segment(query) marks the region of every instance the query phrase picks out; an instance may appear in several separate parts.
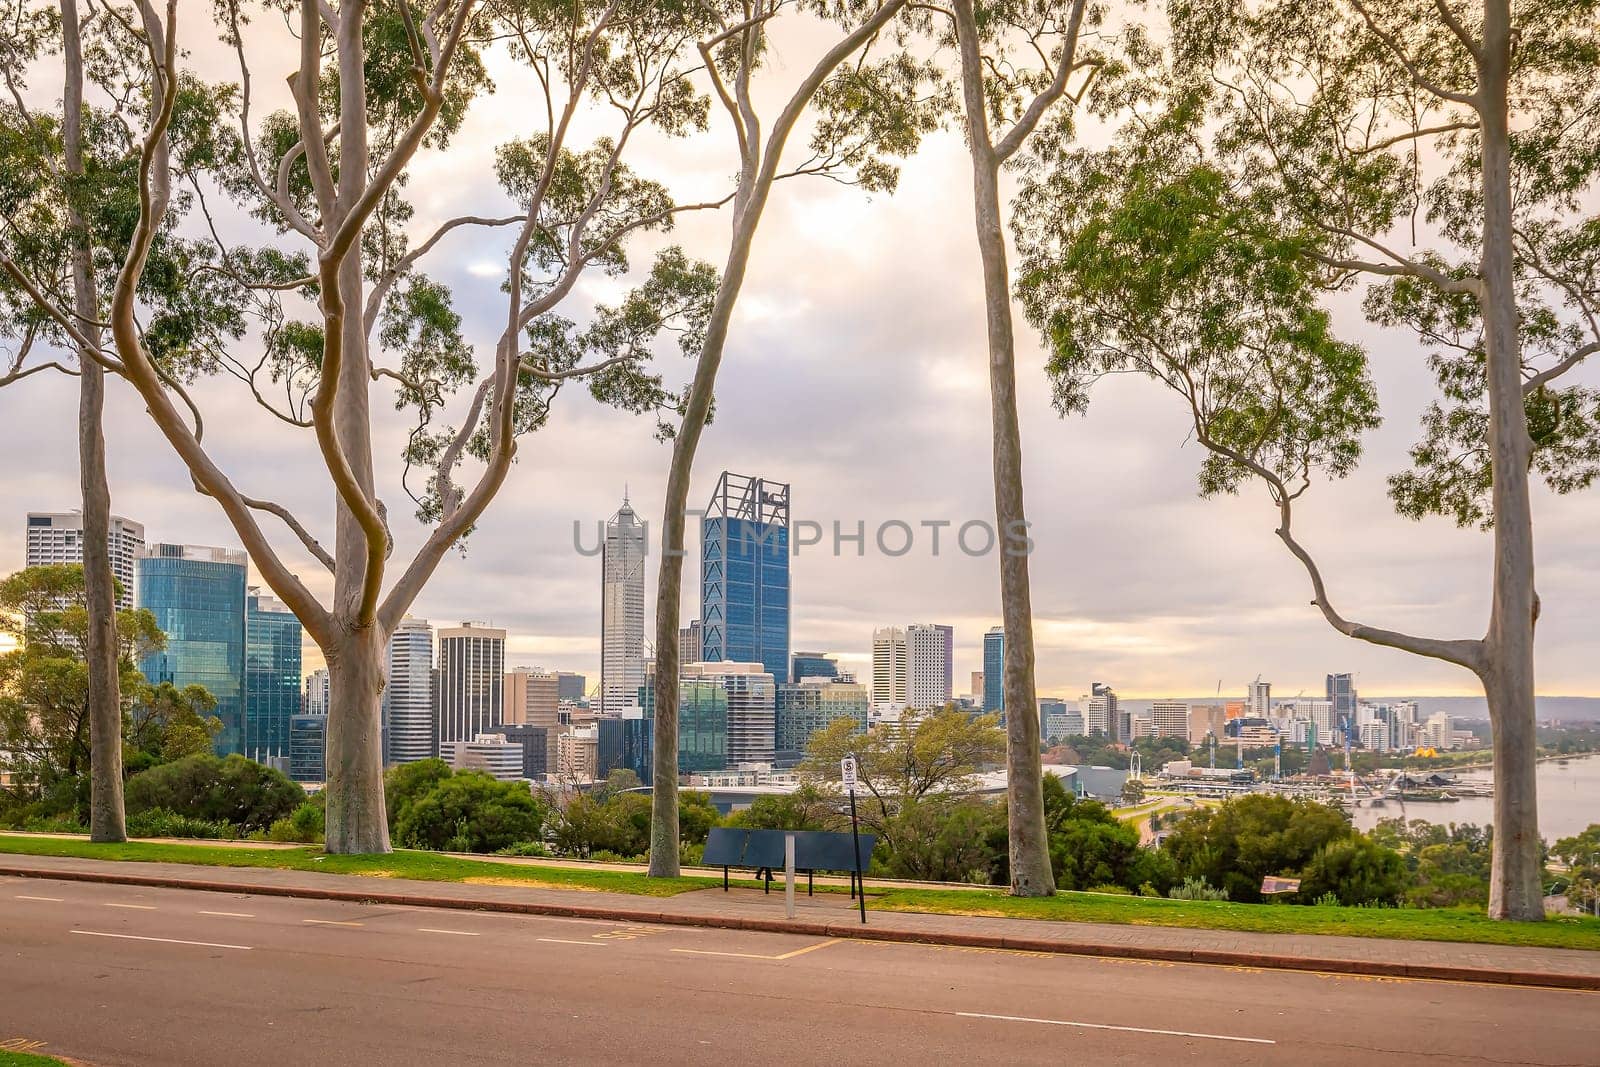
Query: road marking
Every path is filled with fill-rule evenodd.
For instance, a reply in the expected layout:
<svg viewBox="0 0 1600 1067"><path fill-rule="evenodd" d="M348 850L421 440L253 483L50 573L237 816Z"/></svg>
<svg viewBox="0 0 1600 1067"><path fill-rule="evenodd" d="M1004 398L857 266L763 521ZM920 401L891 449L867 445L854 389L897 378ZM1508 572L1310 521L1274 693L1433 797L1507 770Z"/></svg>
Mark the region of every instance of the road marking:
<svg viewBox="0 0 1600 1067"><path fill-rule="evenodd" d="M46 1042L39 1040L34 1040L21 1037L0 1040L0 1051L24 1053L38 1050L46 1047Z"/></svg>
<svg viewBox="0 0 1600 1067"><path fill-rule="evenodd" d="M678 948L671 949L672 952L688 954L770 960L786 960L839 943L841 939L832 939L786 953L775 955Z"/></svg>
<svg viewBox="0 0 1600 1067"><path fill-rule="evenodd" d="M314 919L303 919L302 922L306 924L327 925L335 926L356 927L364 926L363 922L326 920Z"/></svg>
<svg viewBox="0 0 1600 1067"><path fill-rule="evenodd" d="M200 910L198 914L223 917L230 917L251 918L256 917L251 913L241 913L222 911L212 911Z"/></svg>
<svg viewBox="0 0 1600 1067"><path fill-rule="evenodd" d="M605 942L596 941L573 940L550 938L536 938L539 942L589 946L590 947L607 947Z"/></svg>
<svg viewBox="0 0 1600 1067"><path fill-rule="evenodd" d="M1275 1045L1275 1041L1270 1039L1114 1025L1050 1019L1011 1016L985 1013L961 1012L951 1012L957 1017L1062 1026L1076 1028L1123 1032L1247 1043Z"/></svg>
<svg viewBox="0 0 1600 1067"><path fill-rule="evenodd" d="M133 910L158 910L156 906L108 902L102 902L103 906Z"/></svg>
<svg viewBox="0 0 1600 1067"><path fill-rule="evenodd" d="M22 895L15 895L15 899L42 902L63 902L62 898Z"/></svg>
<svg viewBox="0 0 1600 1067"><path fill-rule="evenodd" d="M117 933L72 929L71 934L114 938L150 942L168 943L193 946L247 951L252 950L251 946L216 943Z"/></svg>
<svg viewBox="0 0 1600 1067"><path fill-rule="evenodd" d="M472 932L455 930L431 928L419 928L417 932L461 936L479 936L479 932Z"/></svg>

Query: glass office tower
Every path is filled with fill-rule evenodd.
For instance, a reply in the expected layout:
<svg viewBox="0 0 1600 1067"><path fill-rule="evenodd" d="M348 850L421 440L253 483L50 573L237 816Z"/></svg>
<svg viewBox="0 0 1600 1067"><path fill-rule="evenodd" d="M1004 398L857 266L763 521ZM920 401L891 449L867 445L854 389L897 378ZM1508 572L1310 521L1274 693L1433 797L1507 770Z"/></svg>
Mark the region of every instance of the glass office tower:
<svg viewBox="0 0 1600 1067"><path fill-rule="evenodd" d="M150 683L170 682L180 688L193 684L203 685L218 702L212 713L223 722L215 743L217 754L244 753L246 740L245 701L247 555L241 550L157 543L146 546L135 565L136 603L151 612L166 637L166 649L144 657L138 666Z"/></svg>
<svg viewBox="0 0 1600 1067"><path fill-rule="evenodd" d="M702 657L707 662L761 663L776 680L790 676L790 576L789 561L790 485L722 472L702 523Z"/></svg>
<svg viewBox="0 0 1600 1067"><path fill-rule="evenodd" d="M255 761L284 769L289 758L290 719L301 712L302 682L302 627L297 617L280 601L255 589L247 593L247 626L245 724L244 754Z"/></svg>
<svg viewBox="0 0 1600 1067"><path fill-rule="evenodd" d="M1004 645L1005 635L1003 627L993 627L985 634L983 647L984 681L983 703L982 710L986 712L1004 712Z"/></svg>

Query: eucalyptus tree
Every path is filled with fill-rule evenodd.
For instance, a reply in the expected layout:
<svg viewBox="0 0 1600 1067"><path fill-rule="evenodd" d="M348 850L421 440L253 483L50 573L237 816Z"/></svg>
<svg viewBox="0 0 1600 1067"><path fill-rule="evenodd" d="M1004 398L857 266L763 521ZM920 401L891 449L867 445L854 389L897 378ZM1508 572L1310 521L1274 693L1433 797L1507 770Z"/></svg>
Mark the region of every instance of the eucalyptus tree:
<svg viewBox="0 0 1600 1067"><path fill-rule="evenodd" d="M653 802L649 874L662 878L679 872L678 764L679 626L687 501L695 454L712 410L713 395L735 305L742 290L755 236L776 180L812 174L859 185L868 191L891 192L899 174L889 157L907 155L937 122L938 106L922 94L931 90L934 72L898 48L874 62L869 50L908 8L907 0L741 0L715 5L716 25L698 45L708 80L732 130L738 158L728 248L690 385L681 402L679 423L669 430L673 443L665 497L656 606L653 747ZM764 70L775 40L799 39L808 15L832 21L827 47L795 84L765 130L756 100L757 75ZM814 109L816 116L805 157L785 166L783 152L800 122Z"/></svg>
<svg viewBox="0 0 1600 1067"><path fill-rule="evenodd" d="M1333 628L1353 638L1458 665L1482 682L1493 724L1496 829L1489 914L1503 919L1543 918L1535 772L1534 635L1538 613L1529 494L1533 470L1557 493L1588 486L1600 471L1600 393L1578 380L1600 346L1600 234L1591 215L1600 163L1600 93L1593 77L1600 54L1593 3L1537 2L1511 10L1508 0L1462 9L1443 0L1384 8L1310 0L1271 0L1255 5L1173 5L1171 59L1150 51L1125 89L1133 117L1112 151L1065 153L1028 185L1015 230L1026 261L1022 290L1031 315L1051 340L1058 406L1080 408L1099 375L1134 369L1181 396L1207 459L1201 473L1202 493L1231 492L1251 478L1264 484L1278 512L1277 535L1308 572L1315 605ZM1440 386L1408 470L1389 480L1400 513L1492 527L1491 609L1483 637L1440 639L1356 622L1336 609L1312 552L1291 530L1292 507L1320 474L1348 474L1379 414L1363 351L1333 334L1325 294L1371 280L1364 307L1369 320L1414 331Z"/></svg>
<svg viewBox="0 0 1600 1067"><path fill-rule="evenodd" d="M1015 339L1001 193L1001 172L1036 138L1053 146L1071 142L1073 109L1088 92L1105 60L1080 48L1086 24L1097 25L1102 15L1084 0L951 0L917 5L918 24L956 51L964 131L973 174L973 205L985 305L992 430L993 486L997 528L1000 532L999 571L1004 633L1003 700L1007 739L1009 865L1012 893L1027 896L1052 894L1055 889L1045 820L1028 554L1030 550L1022 477L1022 455L1016 396Z"/></svg>
<svg viewBox="0 0 1600 1067"><path fill-rule="evenodd" d="M196 16L141 0L125 25L140 44L147 117L135 134L136 200L109 311L114 353L92 343L76 322L16 261L5 264L60 329L130 383L202 492L217 500L269 587L294 611L326 657L330 674L326 842L333 852L387 852L379 709L387 639L443 558L483 514L508 475L520 437L542 425L565 382L585 378L598 399L637 411L671 408L677 399L643 366L662 331L677 331L685 351L695 351L716 274L670 247L659 253L646 278L615 307L595 306L585 327L560 313L585 271L630 272L624 246L631 235L670 227L679 206L664 186L635 174L623 158L639 130L679 135L704 126L710 103L685 80L686 46L705 32L697 6L629 0L564 4L509 0L480 8L473 0L385 3L267 2L254 11L233 0L215 6L221 38L240 62L238 86L207 90L179 70L179 32L216 33ZM413 246L406 237L415 210L403 195L417 153L444 152L474 99L490 89L483 57L496 47L532 70L543 95L524 136L501 146L492 165L511 210L443 219ZM327 550L306 521L279 503L249 495L217 461L204 437L203 410L184 385L199 374L236 376L283 427L284 441L312 440L334 495L334 548ZM421 259L456 230L510 228L503 318L482 358L465 337L448 289L420 272ZM186 283L220 289L236 313L179 345L148 321L140 291L164 232L183 208L204 237ZM415 417L403 462L426 469L422 485L406 485L428 530L422 546L389 583L390 511L375 489L371 392L376 382L393 383L396 407ZM252 118L252 18L286 18L298 40L288 79L294 109ZM257 248L228 246L207 204L221 189L276 233ZM268 536L260 515L278 518L332 578L332 603L325 605ZM573 131L593 111L607 116L612 135L579 145ZM459 425L442 422L459 392ZM259 356L238 356L253 339Z"/></svg>

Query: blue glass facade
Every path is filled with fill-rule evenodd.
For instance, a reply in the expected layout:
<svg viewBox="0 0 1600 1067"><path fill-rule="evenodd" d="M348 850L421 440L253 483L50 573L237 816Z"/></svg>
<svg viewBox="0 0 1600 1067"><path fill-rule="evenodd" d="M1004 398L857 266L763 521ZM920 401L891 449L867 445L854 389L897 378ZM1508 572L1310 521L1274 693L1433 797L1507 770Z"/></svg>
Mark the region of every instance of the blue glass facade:
<svg viewBox="0 0 1600 1067"><path fill-rule="evenodd" d="M298 714L291 716L288 725L288 776L298 782L324 782L325 778L326 716L311 714Z"/></svg>
<svg viewBox="0 0 1600 1067"><path fill-rule="evenodd" d="M704 773L726 769L728 740L728 694L721 684L709 681L682 680L679 690L679 769L681 773ZM648 682L638 690L643 718L622 720L622 765L635 771L645 785L653 784L654 686Z"/></svg>
<svg viewBox="0 0 1600 1067"><path fill-rule="evenodd" d="M138 667L152 685L167 681L181 688L195 683L206 687L217 702L213 713L223 724L214 744L218 754L245 753L246 571L246 555L240 551L157 544L136 560L136 603L151 612L167 639L165 649L142 658Z"/></svg>
<svg viewBox="0 0 1600 1067"><path fill-rule="evenodd" d="M289 757L290 719L301 712L302 628L298 619L280 602L253 592L247 596L247 620L245 722L245 754L261 764Z"/></svg>
<svg viewBox="0 0 1600 1067"><path fill-rule="evenodd" d="M984 677L983 712L1004 712L1004 632L1002 628L996 627L985 633L983 651Z"/></svg>
<svg viewBox="0 0 1600 1067"><path fill-rule="evenodd" d="M838 669L836 660L821 653L795 652L792 658L790 677L791 684L797 684L806 678L815 678L834 679L838 677Z"/></svg>
<svg viewBox="0 0 1600 1067"><path fill-rule="evenodd" d="M776 680L789 677L791 602L788 485L723 473L702 525L702 658L706 661L759 662Z"/></svg>

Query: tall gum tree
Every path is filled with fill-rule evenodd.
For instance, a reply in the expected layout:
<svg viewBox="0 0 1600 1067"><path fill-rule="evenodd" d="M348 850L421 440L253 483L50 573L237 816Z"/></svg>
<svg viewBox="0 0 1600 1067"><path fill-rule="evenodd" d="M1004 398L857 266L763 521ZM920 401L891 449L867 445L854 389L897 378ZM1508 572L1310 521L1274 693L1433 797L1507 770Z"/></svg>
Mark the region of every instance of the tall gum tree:
<svg viewBox="0 0 1600 1067"><path fill-rule="evenodd" d="M1123 89L1133 114L1112 151L1062 154L1026 188L1016 230L1025 261L1021 288L1031 317L1050 338L1058 407L1080 408L1098 376L1132 370L1159 381L1185 401L1197 441L1211 453L1201 473L1202 492L1231 492L1249 478L1263 483L1278 511L1277 535L1308 572L1315 605L1335 630L1357 639L1470 669L1483 686L1492 720L1496 790L1490 916L1531 921L1543 918L1535 769L1534 634L1538 618L1529 476L1536 470L1557 493L1587 487L1600 471L1600 395L1577 380L1600 348L1600 236L1591 217L1600 157L1600 97L1593 77L1600 54L1593 4L1486 2L1473 9L1438 0L1386 8L1295 0L1283 3L1174 5L1171 55L1144 50ZM1292 507L1320 474L1347 474L1379 415L1363 352L1333 336L1323 298L1362 279L1372 282L1364 308L1372 321L1415 331L1442 393L1425 414L1411 469L1389 480L1399 511L1414 517L1436 514L1492 527L1491 609L1483 637L1439 640L1353 621L1335 609L1315 557L1291 530Z"/></svg>
<svg viewBox="0 0 1600 1067"><path fill-rule="evenodd" d="M676 332L685 351L696 351L716 274L672 247L659 252L645 279L615 307L596 307L585 327L557 313L587 270L628 273L624 244L636 232L667 229L678 211L714 205L675 205L665 187L632 173L623 158L637 131L650 126L675 136L703 126L709 104L685 80L683 59L706 25L695 5L500 3L481 11L471 0L376 5L306 2L265 4L289 15L300 44L289 86L295 107L253 126L245 9L233 2L216 6L223 40L237 51L241 82L223 92L201 93L179 70L178 32L199 19L143 1L127 28L142 50L149 118L134 147L136 211L110 304L114 354L94 346L71 315L13 259L1 263L70 338L130 382L202 491L224 510L265 581L294 611L327 659L330 675L327 841L332 852L365 853L389 850L382 786L379 704L387 639L447 552L481 516L509 474L519 438L543 424L562 385L582 379L600 400L637 411L669 410L679 402L644 365L663 331ZM413 211L401 195L415 154L441 147L487 84L479 53L499 46L532 68L546 97L527 137L502 146L493 167L513 212L448 218L412 248L404 236ZM220 371L233 375L288 429L313 438L335 495L334 544L330 553L289 508L244 494L207 450L201 409L183 386L186 378ZM175 204L188 205L202 235L189 282L216 285L230 296L270 294L257 314L262 355L241 359L247 331L238 310L221 328L177 346L142 322L141 284ZM418 261L457 229L505 227L516 233L507 260L505 318L489 354L480 360L463 336L447 290L420 273ZM426 471L425 484L409 489L429 530L420 550L385 583L392 543L388 509L375 492L371 390L380 380L394 383L397 406L417 416L404 459ZM207 190L225 190L309 253L227 247L207 205ZM333 602L324 606L265 535L260 514L275 516L332 576ZM571 144L574 115L591 104L611 118L613 133L585 147ZM458 391L467 397L459 425L441 425L438 418ZM314 316L298 321L282 293L308 301Z"/></svg>
<svg viewBox="0 0 1600 1067"><path fill-rule="evenodd" d="M936 108L921 96L933 73L897 51L873 63L867 51L906 9L907 0L851 0L828 4L804 0L742 0L717 5L717 26L698 45L716 100L722 105L736 142L738 163L728 248L694 371L674 430L662 525L655 627L652 817L649 875L670 878L679 873L678 763L679 631L687 502L696 451L711 413L716 377L723 358L733 313L745 280L754 239L776 180L813 174L879 191L891 191L898 173L887 157L908 155L936 120ZM809 15L832 20L839 32L795 86L765 130L755 99L755 84L777 31ZM806 158L786 167L782 161L788 141L815 103L817 115Z"/></svg>

